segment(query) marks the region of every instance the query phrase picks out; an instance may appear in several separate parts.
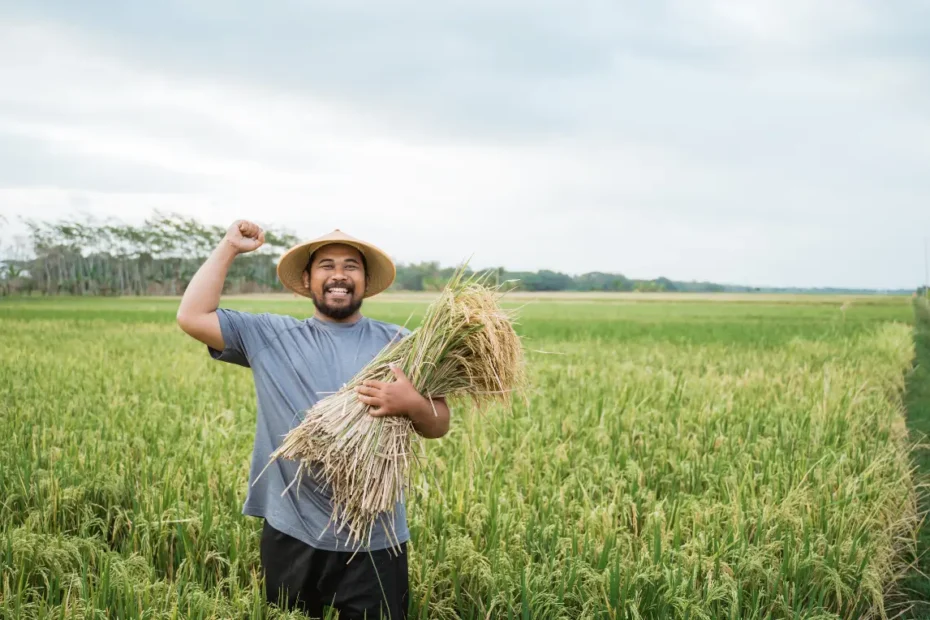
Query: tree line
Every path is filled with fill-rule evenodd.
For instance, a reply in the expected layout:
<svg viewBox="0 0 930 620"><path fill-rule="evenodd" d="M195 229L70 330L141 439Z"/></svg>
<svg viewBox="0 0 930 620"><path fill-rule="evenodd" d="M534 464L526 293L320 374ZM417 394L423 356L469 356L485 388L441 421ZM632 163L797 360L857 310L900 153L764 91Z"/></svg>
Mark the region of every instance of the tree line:
<svg viewBox="0 0 930 620"><path fill-rule="evenodd" d="M598 272L591 272L576 276L549 270L531 271L510 271L503 267L481 270L490 272L498 282L512 282L516 290L537 291L636 291L642 292L685 291L723 292L727 287L712 283L690 283L676 282L663 277L652 280L630 279L621 274ZM396 286L400 290L439 290L454 271L453 267L441 267L437 261L399 265Z"/></svg>
<svg viewBox="0 0 930 620"><path fill-rule="evenodd" d="M225 227L204 224L192 218L157 211L140 225L131 225L113 219L98 220L86 215L83 219L66 218L55 221L24 219L27 235L0 245L0 294L85 295L181 295L197 270L225 233ZM573 276L554 271L514 272L501 267L491 270L500 282L511 281L516 288L531 291L635 291L678 291L682 286L664 278L653 280L631 280L619 274L595 273ZM284 291L276 275L276 260L284 250L300 242L298 237L287 231L271 228L265 230L265 245L257 251L242 255L232 264L223 292L231 294ZM440 290L456 268L442 267L437 261L399 263L393 290L427 291Z"/></svg>
<svg viewBox="0 0 930 620"><path fill-rule="evenodd" d="M28 232L26 238L19 238L2 248L4 257L0 262L0 293L92 295L179 295L184 291L191 278L225 233L225 227L205 225L191 218L157 212L141 225L135 226L112 220L100 221L87 217L83 220L65 219L57 221L23 220ZM260 250L240 257L233 264L227 280L227 291L237 293L283 290L275 275L276 258L281 251L298 242L294 235L269 229L265 235L266 243Z"/></svg>
<svg viewBox="0 0 930 620"><path fill-rule="evenodd" d="M181 295L194 274L225 233L225 226L207 225L192 218L157 211L140 225L130 225L114 219L100 220L89 217L51 221L23 219L27 234L7 241L2 233L10 223L0 214L0 295L23 294L60 295ZM499 282L510 281L517 290L536 291L750 292L782 290L716 284L709 282L678 282L662 277L654 279L632 279L616 273L592 272L575 276L555 271L512 271L500 267L489 270ZM266 243L257 251L239 256L230 269L224 288L226 294L279 292L284 290L276 275L277 260L283 251L301 241L297 236L285 230L271 228L265 230ZM442 267L436 260L416 263L397 263L397 276L391 290L432 291L442 289L455 267ZM814 292L840 292L826 289Z"/></svg>

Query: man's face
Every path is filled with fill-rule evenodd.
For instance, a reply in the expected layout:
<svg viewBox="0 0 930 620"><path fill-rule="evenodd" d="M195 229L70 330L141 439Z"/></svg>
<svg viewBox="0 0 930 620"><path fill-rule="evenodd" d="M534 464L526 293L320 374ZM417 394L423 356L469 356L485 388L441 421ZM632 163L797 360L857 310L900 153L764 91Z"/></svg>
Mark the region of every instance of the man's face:
<svg viewBox="0 0 930 620"><path fill-rule="evenodd" d="M351 317L360 309L365 292L366 276L360 252L351 246L339 244L331 244L321 248L314 253L308 274L306 270L303 275L304 284L310 289L311 297L318 311L331 319L338 321Z"/></svg>

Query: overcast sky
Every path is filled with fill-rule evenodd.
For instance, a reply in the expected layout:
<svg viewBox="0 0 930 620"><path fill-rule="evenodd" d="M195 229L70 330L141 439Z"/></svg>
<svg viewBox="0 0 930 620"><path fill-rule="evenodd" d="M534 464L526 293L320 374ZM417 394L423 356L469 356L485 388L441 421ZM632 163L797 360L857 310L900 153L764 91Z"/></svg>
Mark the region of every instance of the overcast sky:
<svg viewBox="0 0 930 620"><path fill-rule="evenodd" d="M336 228L373 241L401 261L438 260L451 265L471 255L475 267L620 272L632 277L664 277L759 285L913 287L924 280L924 238L930 234L930 3L914 1L717 0L560 2L533 0L445 2L237 2L213 0L0 2L0 214L52 219L80 211L139 223L156 209L180 212L216 225L244 218L311 238ZM16 225L0 234L0 244L8 244Z"/></svg>

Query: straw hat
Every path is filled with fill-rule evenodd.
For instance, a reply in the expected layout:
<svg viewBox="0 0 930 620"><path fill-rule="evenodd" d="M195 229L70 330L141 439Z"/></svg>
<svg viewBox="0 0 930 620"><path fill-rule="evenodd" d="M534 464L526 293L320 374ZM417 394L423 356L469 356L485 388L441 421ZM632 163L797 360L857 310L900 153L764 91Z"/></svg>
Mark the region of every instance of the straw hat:
<svg viewBox="0 0 930 620"><path fill-rule="evenodd" d="M315 239L293 247L283 254L277 265L277 274L284 286L299 295L310 297L310 290L303 285L302 274L308 264L311 254L321 247L331 244L344 244L354 247L364 256L367 267L366 274L368 278L364 298L371 297L387 289L396 277L396 268L393 262L385 252L373 245L353 237L337 229L332 232Z"/></svg>

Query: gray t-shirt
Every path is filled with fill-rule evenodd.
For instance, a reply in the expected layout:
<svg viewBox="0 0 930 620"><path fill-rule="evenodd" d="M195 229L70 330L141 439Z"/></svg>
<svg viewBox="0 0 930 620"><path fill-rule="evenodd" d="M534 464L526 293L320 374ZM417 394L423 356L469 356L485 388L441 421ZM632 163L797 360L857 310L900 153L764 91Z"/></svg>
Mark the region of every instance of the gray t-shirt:
<svg viewBox="0 0 930 620"><path fill-rule="evenodd" d="M315 548L334 551L376 550L409 540L404 501L399 502L394 513L393 530L388 534L378 518L368 546L350 542L346 528L336 534L336 524L331 521L332 509L331 496L320 479L304 472L299 487L295 484L281 496L299 469L296 462L277 458L268 468L269 457L287 433L303 420L305 411L330 394L337 391L392 341L399 340L411 332L405 328L365 317L352 324L331 323L314 318L301 320L285 315L247 313L228 309L217 309L225 347L223 352L207 347L214 359L252 368L257 398L257 424L249 478L249 488L242 512L247 515L265 518L272 527Z"/></svg>

